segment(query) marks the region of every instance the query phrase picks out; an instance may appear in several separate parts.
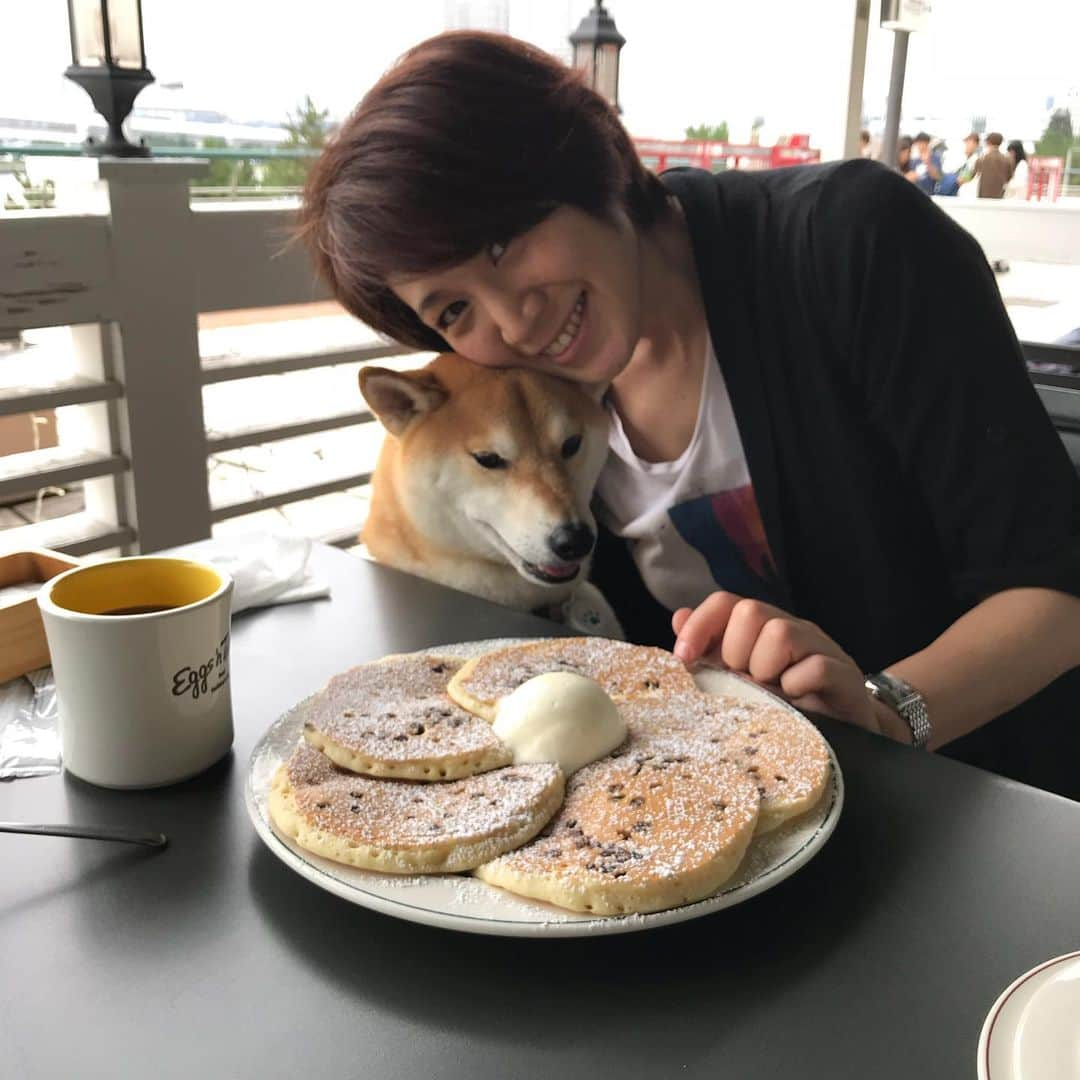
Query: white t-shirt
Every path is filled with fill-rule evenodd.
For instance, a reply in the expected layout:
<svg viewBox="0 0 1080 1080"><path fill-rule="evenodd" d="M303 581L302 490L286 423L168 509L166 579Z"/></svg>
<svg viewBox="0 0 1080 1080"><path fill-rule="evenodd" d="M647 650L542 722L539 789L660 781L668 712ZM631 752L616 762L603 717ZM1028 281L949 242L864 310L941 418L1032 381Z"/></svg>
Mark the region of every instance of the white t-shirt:
<svg viewBox="0 0 1080 1080"><path fill-rule="evenodd" d="M648 590L668 610L699 604L711 591L722 589L775 602L776 596L769 583L775 575L729 395L710 339L707 346L698 413L693 435L685 451L674 461L655 463L643 461L634 452L617 414L610 408L609 455L597 485L601 521L614 533L629 540L635 563Z"/></svg>

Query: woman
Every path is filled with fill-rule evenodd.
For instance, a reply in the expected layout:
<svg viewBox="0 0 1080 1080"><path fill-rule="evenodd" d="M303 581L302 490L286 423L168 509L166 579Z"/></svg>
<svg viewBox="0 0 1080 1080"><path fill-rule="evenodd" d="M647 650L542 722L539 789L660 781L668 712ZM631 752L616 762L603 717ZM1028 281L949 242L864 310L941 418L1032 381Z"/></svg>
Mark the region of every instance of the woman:
<svg viewBox="0 0 1080 1080"><path fill-rule="evenodd" d="M955 743L967 758L1066 790L1080 757L1062 765L1063 744L1028 768L1018 758L1021 748L1047 744L1055 720L1079 750L1077 725L1052 708L1037 728L998 718L1080 663L1080 484L1031 386L991 272L977 244L897 173L869 161L720 175L684 168L657 178L643 168L614 112L563 65L523 43L493 35L460 32L417 45L370 91L316 164L307 188L301 228L336 295L357 317L397 340L425 349L452 349L479 364L550 371L604 397L612 422L609 459L596 494L605 527L594 575L634 640L671 645L687 663L707 654L778 689L794 703L909 743L925 734L921 711L929 712L933 748ZM895 681L877 679L871 694L863 677L886 669Z"/></svg>
<svg viewBox="0 0 1080 1080"><path fill-rule="evenodd" d="M1007 155L1012 165L1012 174L1005 188L1004 198L1011 199L1027 199L1029 184L1029 166L1026 153L1022 144L1019 140L1012 140L1007 147Z"/></svg>

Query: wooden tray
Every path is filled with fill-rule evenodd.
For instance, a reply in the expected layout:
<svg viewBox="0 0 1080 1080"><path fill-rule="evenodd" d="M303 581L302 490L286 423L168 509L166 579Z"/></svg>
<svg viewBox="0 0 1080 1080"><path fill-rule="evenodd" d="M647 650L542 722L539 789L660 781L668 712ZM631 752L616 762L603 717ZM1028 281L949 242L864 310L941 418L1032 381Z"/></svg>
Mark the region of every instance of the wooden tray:
<svg viewBox="0 0 1080 1080"><path fill-rule="evenodd" d="M14 595L6 599L0 592L0 683L51 663L45 634L35 594ZM0 556L0 590L23 584L40 584L65 571L81 565L80 560L48 549L33 549Z"/></svg>

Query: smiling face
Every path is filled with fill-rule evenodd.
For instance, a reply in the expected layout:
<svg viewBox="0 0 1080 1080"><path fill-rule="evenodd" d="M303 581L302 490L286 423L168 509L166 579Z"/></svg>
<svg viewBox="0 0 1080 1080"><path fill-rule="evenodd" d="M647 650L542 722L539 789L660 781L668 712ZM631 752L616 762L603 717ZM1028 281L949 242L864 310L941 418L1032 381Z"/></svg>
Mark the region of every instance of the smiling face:
<svg viewBox="0 0 1080 1080"><path fill-rule="evenodd" d="M634 226L620 210L609 223L571 206L560 207L534 227L504 243L497 243L465 262L451 268L392 282L393 291L459 354L482 366L531 368L593 387L607 386L628 363L639 336L640 283L638 238Z"/></svg>

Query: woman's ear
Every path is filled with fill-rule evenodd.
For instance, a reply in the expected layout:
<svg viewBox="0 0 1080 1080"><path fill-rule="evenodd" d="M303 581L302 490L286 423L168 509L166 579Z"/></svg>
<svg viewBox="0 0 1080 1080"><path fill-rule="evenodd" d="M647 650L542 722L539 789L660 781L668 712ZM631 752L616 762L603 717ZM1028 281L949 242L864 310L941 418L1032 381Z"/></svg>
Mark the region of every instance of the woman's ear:
<svg viewBox="0 0 1080 1080"><path fill-rule="evenodd" d="M377 367L362 367L358 376L361 394L384 427L393 435L400 437L416 418L437 408L444 403L448 395L441 383L425 368L409 371L399 372Z"/></svg>

